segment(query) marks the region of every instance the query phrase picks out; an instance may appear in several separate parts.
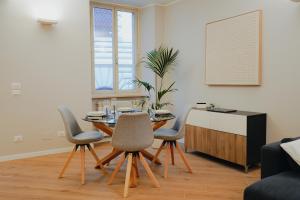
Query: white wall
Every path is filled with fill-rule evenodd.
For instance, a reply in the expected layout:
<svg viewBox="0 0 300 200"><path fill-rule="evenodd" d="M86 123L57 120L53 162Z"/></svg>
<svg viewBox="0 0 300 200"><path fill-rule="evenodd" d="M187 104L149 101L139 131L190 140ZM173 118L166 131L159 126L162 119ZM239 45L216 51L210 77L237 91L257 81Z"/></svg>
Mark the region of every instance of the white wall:
<svg viewBox="0 0 300 200"><path fill-rule="evenodd" d="M164 34L164 7L160 6L158 6L152 5L154 6L149 6L144 8L140 10L140 23L141 45L141 56L144 57L146 56L146 52L148 52L157 48L161 46L163 42ZM144 64L141 64L142 78L147 81L154 85L156 84L155 76L151 70L144 68ZM154 96L152 100L154 101L155 100Z"/></svg>
<svg viewBox="0 0 300 200"><path fill-rule="evenodd" d="M297 104L300 99L299 59L300 41L300 5L287 0L229 0L225 1L217 0L184 0L168 7L148 7L143 10L141 15L142 52L146 52L164 43L176 48L181 51L178 67L173 75L179 89L174 98L178 113L185 104L200 101L208 101L224 107L263 112L268 112L268 141L273 141L285 137L299 135L300 127L300 110ZM84 129L90 128L89 124L82 122L81 118L85 112L91 110L91 71L89 5L89 0L0 0L0 9L0 128L0 156L5 155L38 151L68 146L66 139L57 137L57 131L63 130L63 125L56 107L61 104L66 104L73 110ZM264 50L263 83L262 87L209 87L204 84L204 27L207 22L255 10L260 8L264 9ZM36 21L34 12L43 10L35 7L42 3L48 3L47 9L53 8L59 18L59 23L52 28L41 27ZM19 97L11 95L10 87L12 82L22 82L22 93ZM23 143L13 143L13 136L21 134L25 137ZM147 76L148 71L142 75ZM148 74L150 79L154 77Z"/></svg>
<svg viewBox="0 0 300 200"><path fill-rule="evenodd" d="M38 151L68 146L66 139L57 137L57 130L64 130L63 124L57 109L57 105L64 104L71 107L84 129L90 127L80 119L85 112L91 110L91 74L90 35L89 0L0 0L0 112L0 156L5 155ZM41 27L36 20L36 11L46 15L48 11L58 17L59 23L51 28ZM10 88L12 82L22 82L22 94L18 96L12 96ZM23 143L13 143L13 136L21 134L25 137ZM38 7L45 4L46 8Z"/></svg>
<svg viewBox="0 0 300 200"><path fill-rule="evenodd" d="M164 12L165 6L158 6L154 5L150 6L144 8L140 10L140 17L141 49L141 53L142 57L146 57L146 53L156 48L158 48L163 44L164 34L164 18L165 10ZM144 64L141 64L140 66L142 70L142 80L148 81L150 83L154 86L159 84L155 77L155 74L150 70L144 67ZM159 148L161 141L159 140L155 140L153 146L155 148ZM155 94L153 91L151 101L155 103ZM165 127L170 127L174 122L169 122Z"/></svg>
<svg viewBox="0 0 300 200"><path fill-rule="evenodd" d="M152 7L147 7L143 9L141 9L140 14L140 30L141 53L141 57L145 57L147 52L151 51L152 49L156 48L156 23L155 19L156 15L156 10L154 6L150 6ZM153 85L155 85L155 76L151 72L149 69L144 68L144 63L139 66L141 69L141 77Z"/></svg>
<svg viewBox="0 0 300 200"><path fill-rule="evenodd" d="M300 41L299 37L300 33L300 4L293 3L289 0L215 0L183 0L170 6L165 9L165 28L164 35L165 43L180 50L181 52L178 65L173 75L173 79L177 81L177 86L180 90L176 94L174 99L178 113L180 112L183 105L203 101L211 102L222 107L253 111L264 112L268 113L268 131L267 136L268 142L275 141L285 137L300 136L300 109L299 105L300 99L300 80L299 76L300 72ZM251 11L263 8L264 16L264 22L263 83L261 87L210 87L206 85L204 80L205 56L205 24L212 21L237 15L246 12Z"/></svg>

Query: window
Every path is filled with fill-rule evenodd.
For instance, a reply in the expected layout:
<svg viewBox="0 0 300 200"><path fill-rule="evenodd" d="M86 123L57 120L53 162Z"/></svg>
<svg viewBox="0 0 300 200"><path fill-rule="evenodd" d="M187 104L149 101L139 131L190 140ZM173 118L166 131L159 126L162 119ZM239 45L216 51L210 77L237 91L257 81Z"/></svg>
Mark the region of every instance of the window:
<svg viewBox="0 0 300 200"><path fill-rule="evenodd" d="M128 92L132 92L136 89L133 83L133 81L136 75L136 25L136 13L133 11L124 10L115 8L96 6L96 5L92 7L93 54L93 72L94 84L96 92L108 92L113 93Z"/></svg>

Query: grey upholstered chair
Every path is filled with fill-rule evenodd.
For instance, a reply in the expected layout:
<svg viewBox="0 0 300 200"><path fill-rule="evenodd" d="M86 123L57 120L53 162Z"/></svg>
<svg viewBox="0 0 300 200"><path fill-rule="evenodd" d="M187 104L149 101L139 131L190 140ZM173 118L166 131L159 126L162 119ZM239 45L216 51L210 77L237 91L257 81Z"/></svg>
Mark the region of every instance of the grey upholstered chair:
<svg viewBox="0 0 300 200"><path fill-rule="evenodd" d="M174 157L174 148L176 148L179 154L187 168L190 173L192 173L192 171L191 167L182 150L178 142L178 140L183 138L184 136L186 119L191 109L190 107L185 110L185 111L183 116L177 118L175 123L173 127L169 129L163 128L159 129L154 132L154 138L163 140L163 141L160 147L154 157L152 162L155 162L163 148L166 147L166 153L164 167L164 177L167 178L168 174L168 163L171 155L172 163L173 166L175 164Z"/></svg>
<svg viewBox="0 0 300 200"><path fill-rule="evenodd" d="M58 109L63 119L64 124L66 133L66 138L67 136L68 141L75 144L75 146L73 150L68 157L66 162L59 175L59 178L62 178L64 173L70 162L75 153L78 149L80 146L81 158L81 183L84 184L85 182L85 146L89 150L97 162L98 163L100 163L96 153L90 144L91 143L99 141L104 138L103 137L101 133L96 131L88 131L86 132L82 131L77 122L74 116L70 110L66 107L61 105ZM103 166L100 167L104 170Z"/></svg>
<svg viewBox="0 0 300 200"><path fill-rule="evenodd" d="M121 158L117 165L108 182L110 185L127 157L128 159L127 168L125 182L124 193L124 197L128 197L128 191L130 179L132 179L132 187L136 186L136 178L138 175L138 169L137 164L138 160L142 163L148 175L152 181L155 187L160 187L158 182L151 170L145 159L140 151L145 149L149 147L153 144L154 137L150 119L147 113L134 113L130 114L124 114L119 117L115 130L112 137L112 146L117 149L124 151L124 153Z"/></svg>

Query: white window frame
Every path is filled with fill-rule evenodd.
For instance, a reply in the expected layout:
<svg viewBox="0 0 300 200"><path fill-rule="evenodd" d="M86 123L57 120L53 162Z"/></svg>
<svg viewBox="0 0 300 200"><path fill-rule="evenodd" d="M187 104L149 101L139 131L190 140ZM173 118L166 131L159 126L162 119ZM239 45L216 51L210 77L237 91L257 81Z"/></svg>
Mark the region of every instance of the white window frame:
<svg viewBox="0 0 300 200"><path fill-rule="evenodd" d="M126 7L115 5L106 4L94 2L91 2L90 11L91 26L91 30L92 64L92 90L94 96L128 96L133 95L140 94L140 89L136 87L132 90L119 90L119 72L118 67L119 69L118 60L118 39L117 28L118 24L117 17L117 11L133 12L135 18L134 23L134 36L133 40L134 46L134 53L135 77L139 77L140 73L137 66L138 61L139 57L139 10L136 8ZM94 8L98 8L111 9L113 12L113 35L114 33L113 42L113 47L114 45L113 54L114 72L113 89L112 91L106 90L108 91L102 91L96 90L95 85L95 74L94 51Z"/></svg>

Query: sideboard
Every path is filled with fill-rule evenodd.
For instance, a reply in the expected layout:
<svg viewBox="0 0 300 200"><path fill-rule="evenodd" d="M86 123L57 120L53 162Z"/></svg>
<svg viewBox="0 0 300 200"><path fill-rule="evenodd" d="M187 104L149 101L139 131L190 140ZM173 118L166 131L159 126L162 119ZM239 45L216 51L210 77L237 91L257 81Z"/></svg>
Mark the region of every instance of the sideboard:
<svg viewBox="0 0 300 200"><path fill-rule="evenodd" d="M185 147L186 151L198 151L208 155L234 163L242 166L245 168L245 172L248 172L248 167L252 165L260 163L260 149L266 142L266 119L267 115L265 113L261 113L242 111L238 111L230 113L221 113L208 111L205 109L193 108L189 113L186 124L185 139Z"/></svg>

